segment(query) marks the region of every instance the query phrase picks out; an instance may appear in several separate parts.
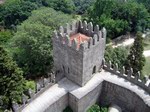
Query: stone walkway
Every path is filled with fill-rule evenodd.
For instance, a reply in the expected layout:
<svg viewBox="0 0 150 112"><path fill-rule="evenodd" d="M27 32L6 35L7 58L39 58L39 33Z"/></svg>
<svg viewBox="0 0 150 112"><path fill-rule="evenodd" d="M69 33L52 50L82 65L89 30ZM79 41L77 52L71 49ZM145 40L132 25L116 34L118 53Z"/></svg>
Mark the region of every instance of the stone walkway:
<svg viewBox="0 0 150 112"><path fill-rule="evenodd" d="M77 97L75 98L81 98L90 91L98 85L102 83L104 80L120 86L124 88L126 88L131 91L135 93L142 98L145 103L150 106L150 95L144 91L144 90L128 81L124 79L110 73L103 70L99 73L96 73L93 77L84 87L80 87L74 83L70 81L66 78L63 79L56 84L51 87L37 98L27 105L26 105L22 111L23 112L42 112L44 111L51 105L63 96L67 94L69 92L75 96Z"/></svg>

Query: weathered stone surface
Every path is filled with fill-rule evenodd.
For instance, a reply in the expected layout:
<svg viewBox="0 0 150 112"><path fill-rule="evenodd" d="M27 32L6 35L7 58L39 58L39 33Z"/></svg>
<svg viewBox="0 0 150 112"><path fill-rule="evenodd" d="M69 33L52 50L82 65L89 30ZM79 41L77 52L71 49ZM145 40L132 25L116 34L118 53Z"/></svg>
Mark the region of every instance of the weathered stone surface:
<svg viewBox="0 0 150 112"><path fill-rule="evenodd" d="M49 78L44 78L44 86L47 86L49 82Z"/></svg>
<svg viewBox="0 0 150 112"><path fill-rule="evenodd" d="M122 111L125 112L149 112L150 110L150 95L145 92L147 91L145 91L127 80L126 80L115 75L111 75L111 73L103 71L100 73L95 74L91 80L83 87L81 87L77 85L71 81L65 78L64 78L56 84L48 89L42 94L25 107L22 112L62 112L64 108L68 106L68 105L72 108L74 112L86 112L86 111L89 107L97 102L101 104L101 105L105 105L109 106L111 104L115 104L121 107Z"/></svg>
<svg viewBox="0 0 150 112"><path fill-rule="evenodd" d="M73 31L74 32L79 33L85 34L87 36L91 37L91 40L89 46L83 47L83 49L78 48L77 45L77 43L74 39L72 42L71 46L72 47L68 46L68 40L65 45L61 40L59 42L57 39L54 34L53 42L53 46L54 62L55 71L60 71L61 74L57 75L56 79L57 78L60 79L64 77L64 75L70 80L81 86L83 86L90 80L94 73L98 72L101 67L102 60L104 56L105 44L105 42L106 38L102 38L100 35L100 33L97 33L99 29L99 26L96 26L95 30L95 34L93 31L93 25L92 23L88 23L85 21L82 23L81 21L78 27L73 27L79 30L76 32L76 30L73 30L69 28L66 29L70 30L69 29ZM104 29L103 33L105 37L105 35L106 31ZM61 29L60 31L62 34L62 27L59 28ZM93 36L96 34L96 37ZM66 38L65 34L64 37L64 38ZM71 33L74 34L76 34L75 33ZM84 44L83 42L82 44ZM70 39L70 36L69 37Z"/></svg>
<svg viewBox="0 0 150 112"><path fill-rule="evenodd" d="M113 104L113 105L110 106L108 112L122 112L121 108L118 106Z"/></svg>
<svg viewBox="0 0 150 112"><path fill-rule="evenodd" d="M41 87L39 83L36 83L36 92L40 91Z"/></svg>
<svg viewBox="0 0 150 112"><path fill-rule="evenodd" d="M29 89L28 92L28 94L30 98L34 97L35 92L31 89Z"/></svg>
<svg viewBox="0 0 150 112"><path fill-rule="evenodd" d="M23 94L22 97L22 102L24 106L27 102L28 100L28 97L27 96Z"/></svg>

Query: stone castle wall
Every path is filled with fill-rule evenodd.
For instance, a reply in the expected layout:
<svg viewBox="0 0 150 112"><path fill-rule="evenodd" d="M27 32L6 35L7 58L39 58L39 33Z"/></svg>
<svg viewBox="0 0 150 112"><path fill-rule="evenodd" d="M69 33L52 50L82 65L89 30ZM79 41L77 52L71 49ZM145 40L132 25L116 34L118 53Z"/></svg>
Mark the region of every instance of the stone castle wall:
<svg viewBox="0 0 150 112"><path fill-rule="evenodd" d="M82 80L81 77L83 66L83 57L82 59L83 55L82 52L71 48L69 49L67 45L66 44L64 45L59 42L61 41L55 41L57 42L53 42L54 48L54 66L57 72L59 70L63 76L63 74L65 74L64 76L80 85L81 85ZM61 74L59 74L55 77L59 76Z"/></svg>
<svg viewBox="0 0 150 112"><path fill-rule="evenodd" d="M59 99L55 102L48 107L50 108L48 108L43 112L63 112L64 109L69 105L68 102L68 93L66 94Z"/></svg>
<svg viewBox="0 0 150 112"><path fill-rule="evenodd" d="M142 99L135 93L129 90L117 85L113 84L109 82L104 81L103 83L102 90L99 101L100 103L100 105L105 106L111 105L113 104L117 105L121 108L123 112L148 112L150 111L150 107L147 106L149 105L146 105Z"/></svg>
<svg viewBox="0 0 150 112"><path fill-rule="evenodd" d="M119 106L123 111L124 112L149 112L150 110L150 101L147 99L150 99L150 95L147 92L149 91L144 91L144 89L131 82L126 79L123 78L116 74L111 73L107 71L105 73L104 69L102 72L94 74L93 78L83 87L78 86L67 79L66 78L61 80L61 81L54 85L55 87L53 87L53 86L48 89L54 88L54 90L52 89L51 90L49 94L53 96L51 100L49 99L50 103L46 104L48 108L43 111L36 111L37 112L62 112L68 105L72 108L73 112L86 112L87 109L91 106L96 103L98 103L104 106L109 106L113 104L115 104ZM128 89L128 86L124 87L124 84L129 84L127 83L131 83L132 88ZM59 95L61 94L61 97L59 96L57 94L55 86L58 90L57 91L63 93L59 93ZM25 108L30 107L30 103L32 104L32 102L31 102L27 105L23 107ZM117 78L114 83L113 78ZM39 108L37 104L33 106L37 106L37 108ZM117 83L120 81L121 79L121 83ZM50 93L54 91L55 91L54 93ZM106 79L110 79L109 81ZM17 111L15 112L19 112L21 111ZM34 111L30 111L30 112L34 112Z"/></svg>

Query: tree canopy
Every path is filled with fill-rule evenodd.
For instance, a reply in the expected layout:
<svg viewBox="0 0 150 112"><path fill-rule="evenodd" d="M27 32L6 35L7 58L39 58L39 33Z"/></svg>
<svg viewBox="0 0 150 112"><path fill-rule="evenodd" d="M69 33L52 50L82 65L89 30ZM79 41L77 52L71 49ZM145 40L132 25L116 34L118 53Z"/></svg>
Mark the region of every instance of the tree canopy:
<svg viewBox="0 0 150 112"><path fill-rule="evenodd" d="M11 38L12 38L12 34L11 31L7 30L5 31L1 31L0 34L0 45L5 45L7 41Z"/></svg>
<svg viewBox="0 0 150 112"><path fill-rule="evenodd" d="M105 52L105 58L106 62L111 61L114 66L116 63L117 63L119 67L120 70L124 65L125 62L128 55L128 52L126 48L122 47L112 48L111 46L107 46Z"/></svg>
<svg viewBox="0 0 150 112"><path fill-rule="evenodd" d="M143 31L148 28L150 28L150 21L149 17L150 15L147 10L142 4L138 4L137 2L130 1L122 3L117 0L97 0L89 12L89 21L93 21L95 24L99 24L101 28L102 27L106 27L106 28L108 31L108 36L112 38L116 38L115 37L126 33L127 32L134 32Z"/></svg>
<svg viewBox="0 0 150 112"><path fill-rule="evenodd" d="M50 7L58 11L61 11L65 13L69 13L70 14L74 12L75 8L74 2L71 0L45 0L44 2L43 0L43 5L46 6Z"/></svg>
<svg viewBox="0 0 150 112"><path fill-rule="evenodd" d="M24 82L23 73L21 69L20 68L19 69L17 65L3 48L3 47L0 46L0 91L1 89L0 94L1 99L2 97L3 105L1 106L5 106L7 108L8 105L8 109L10 107L12 107L12 101L20 101L21 96L23 92L24 86Z"/></svg>
<svg viewBox="0 0 150 112"><path fill-rule="evenodd" d="M31 11L35 9L37 9L38 6L34 3L28 1L20 0L6 0L4 4L0 5L1 9L0 7L1 10L0 15L0 19L1 25L4 25L4 27L9 28L13 27L13 25L16 25L20 23L26 19L31 15Z"/></svg>
<svg viewBox="0 0 150 112"><path fill-rule="evenodd" d="M96 0L73 0L75 5L75 12L78 14L83 14L93 5Z"/></svg>
<svg viewBox="0 0 150 112"><path fill-rule="evenodd" d="M56 12L55 10L48 8L41 8L41 9L34 11L33 12L31 17L29 17L29 19L25 21L19 26L18 25L17 31L12 39L10 44L11 48L11 51L13 51L13 56L15 60L16 60L18 64L23 70L26 75L31 76L31 73L33 76L38 75L44 75L49 70L51 70L53 62L52 57L52 43L51 41L52 33L58 26L63 25L68 22L71 21L72 17L61 12Z"/></svg>
<svg viewBox="0 0 150 112"><path fill-rule="evenodd" d="M139 3L141 3L145 5L145 6L148 10L150 13L150 8L149 3L150 5L150 0L134 0L137 1Z"/></svg>
<svg viewBox="0 0 150 112"><path fill-rule="evenodd" d="M143 39L141 35L142 34L138 32L137 34L137 38L136 36L133 46L130 48L130 54L129 54L125 63L125 66L128 71L130 69L128 68L133 68L133 73L135 76L138 72L138 70L141 74L142 72L142 70L145 63L145 58L143 54L143 49L144 51L143 44Z"/></svg>

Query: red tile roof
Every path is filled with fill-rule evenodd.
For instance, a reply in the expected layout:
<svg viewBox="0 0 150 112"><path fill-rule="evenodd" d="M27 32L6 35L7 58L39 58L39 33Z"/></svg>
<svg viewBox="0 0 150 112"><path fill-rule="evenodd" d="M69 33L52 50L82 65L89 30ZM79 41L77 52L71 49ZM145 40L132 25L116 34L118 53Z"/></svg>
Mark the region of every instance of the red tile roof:
<svg viewBox="0 0 150 112"><path fill-rule="evenodd" d="M79 33L76 34L71 36L70 39L72 43L73 39L76 39L77 40L77 44L79 45L77 45L79 49L80 44L84 42L85 41L89 41L90 39L91 38L83 34Z"/></svg>

